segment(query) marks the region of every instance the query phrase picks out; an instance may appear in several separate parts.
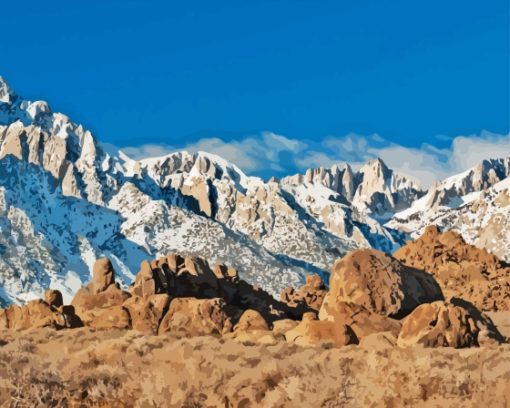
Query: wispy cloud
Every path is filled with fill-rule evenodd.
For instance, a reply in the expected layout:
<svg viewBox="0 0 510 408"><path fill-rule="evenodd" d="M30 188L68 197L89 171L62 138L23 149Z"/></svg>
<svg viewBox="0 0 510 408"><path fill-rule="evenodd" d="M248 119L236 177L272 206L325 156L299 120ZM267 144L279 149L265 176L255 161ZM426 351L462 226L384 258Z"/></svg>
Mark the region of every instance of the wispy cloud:
<svg viewBox="0 0 510 408"><path fill-rule="evenodd" d="M249 136L237 140L225 141L217 137L201 139L191 144L175 146L149 144L133 147L121 148L124 152L135 159L165 155L178 150L186 150L190 152L205 151L216 154L234 163L249 174L267 177L274 175L282 176L298 172L302 172L311 167L330 167L334 164L350 163L355 168L360 166L366 161L379 156L392 168L420 180L423 186L427 187L434 181L462 171L477 164L484 159L510 156L510 134L496 134L484 131L479 135L469 135L450 138L450 146L441 149L431 144L423 144L418 147L408 147L394 143L376 134L366 136L352 133L341 137L327 137L317 142L304 141L265 131L256 136Z"/></svg>

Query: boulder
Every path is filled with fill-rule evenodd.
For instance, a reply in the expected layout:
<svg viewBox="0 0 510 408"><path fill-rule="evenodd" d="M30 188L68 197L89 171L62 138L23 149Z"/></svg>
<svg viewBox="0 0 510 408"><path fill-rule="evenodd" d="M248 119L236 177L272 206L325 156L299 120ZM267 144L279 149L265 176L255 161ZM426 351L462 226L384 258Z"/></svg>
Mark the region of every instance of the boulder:
<svg viewBox="0 0 510 408"><path fill-rule="evenodd" d="M319 275L307 275L305 284L301 286L297 291L290 287L285 288L280 295L280 300L292 308L304 307L304 309L309 309L319 311L327 291L325 284Z"/></svg>
<svg viewBox="0 0 510 408"><path fill-rule="evenodd" d="M159 328L159 334L167 332L171 332L180 336L187 337L203 335L210 335L214 334L219 335L226 333L231 332L233 327L232 321L239 317L241 311L226 304L224 300L220 298L206 299L189 298L175 298L171 301L170 306L168 311L161 321Z"/></svg>
<svg viewBox="0 0 510 408"><path fill-rule="evenodd" d="M330 304L332 297L328 297L323 304L319 313L319 319L329 321L335 322L341 325L347 325L352 328L358 339L360 339L373 333L382 332L392 332L396 337L398 334L402 325L397 320L372 312L363 306L349 302L339 302Z"/></svg>
<svg viewBox="0 0 510 408"><path fill-rule="evenodd" d="M44 295L44 299L49 305L54 307L57 308L63 306L63 297L61 292L57 290L49 289L47 290L46 290Z"/></svg>
<svg viewBox="0 0 510 408"><path fill-rule="evenodd" d="M282 320L277 320L273 322L272 328L272 332L276 335L284 334L290 330L296 327L299 323L300 322L295 320L289 319L280 319Z"/></svg>
<svg viewBox="0 0 510 408"><path fill-rule="evenodd" d="M261 338L271 344L277 339L269 329L266 321L258 311L249 309L243 312L237 323L234 327L234 331L226 336L241 342L258 342Z"/></svg>
<svg viewBox="0 0 510 408"><path fill-rule="evenodd" d="M358 344L358 339L350 327L346 325L342 325L335 322L315 320L315 314L305 313L301 322L294 328L286 332L285 335L287 342L291 342L301 346L330 346L339 347L351 344Z"/></svg>
<svg viewBox="0 0 510 408"><path fill-rule="evenodd" d="M446 298L456 297L469 299L479 310L486 311L510 310L510 265L485 250L466 243L460 234L452 231L441 233L436 225L428 226L423 235L418 239L408 243L395 252L394 256L408 266L422 269L433 275L441 287Z"/></svg>
<svg viewBox="0 0 510 408"><path fill-rule="evenodd" d="M93 270L93 279L87 286L79 289L75 295L71 303L84 325L92 327L104 329L111 328L127 328L131 327L131 319L128 310L122 307L123 303L132 296L128 292L121 290L115 282L115 274L111 262L106 258L101 258L96 261Z"/></svg>
<svg viewBox="0 0 510 408"><path fill-rule="evenodd" d="M120 306L131 296L129 293L122 290L115 285L108 286L104 291L96 293L91 290L90 286L79 289L71 303L75 308L78 315L80 316L93 309L100 309L109 308L115 306Z"/></svg>
<svg viewBox="0 0 510 408"><path fill-rule="evenodd" d="M156 294L144 297L138 296L133 296L124 301L123 307L127 309L131 318L131 322L132 328L147 334L157 334L160 322L167 311L170 303L170 297L166 294Z"/></svg>
<svg viewBox="0 0 510 408"><path fill-rule="evenodd" d="M269 330L267 323L260 313L258 311L249 309L243 312L238 322L233 329L236 331L241 331L264 330Z"/></svg>
<svg viewBox="0 0 510 408"><path fill-rule="evenodd" d="M45 301L40 299L29 301L24 306L12 305L5 311L6 321L9 329L19 330L23 330L31 328L38 328L51 327L57 329L79 327L82 325L80 319L76 317L72 311L66 309L62 306L58 309L52 306Z"/></svg>
<svg viewBox="0 0 510 408"><path fill-rule="evenodd" d="M418 306L404 321L397 342L398 347L407 347L420 344L426 347L451 347L460 348L480 345L478 336L482 330L486 331L485 336L496 341L502 337L493 326L487 325L488 321L483 320L483 316L476 309L468 310L472 307L459 299L452 299L452 302L439 301Z"/></svg>
<svg viewBox="0 0 510 408"><path fill-rule="evenodd" d="M405 316L420 304L444 299L441 290L432 276L423 271L406 266L394 258L380 251L372 249L361 249L349 253L344 257L336 262L332 269L330 277L330 289L323 302L328 304L330 309L334 309L336 304L340 302L349 302L361 305L370 311L386 316L399 317Z"/></svg>
<svg viewBox="0 0 510 408"><path fill-rule="evenodd" d="M93 267L93 277L90 288L93 293L97 293L102 292L115 283L115 273L111 261L107 258L103 257L96 260Z"/></svg>
<svg viewBox="0 0 510 408"><path fill-rule="evenodd" d="M121 306L113 306L111 307L94 309L88 312L85 316L87 326L99 329L131 329L131 321L129 313L127 309Z"/></svg>

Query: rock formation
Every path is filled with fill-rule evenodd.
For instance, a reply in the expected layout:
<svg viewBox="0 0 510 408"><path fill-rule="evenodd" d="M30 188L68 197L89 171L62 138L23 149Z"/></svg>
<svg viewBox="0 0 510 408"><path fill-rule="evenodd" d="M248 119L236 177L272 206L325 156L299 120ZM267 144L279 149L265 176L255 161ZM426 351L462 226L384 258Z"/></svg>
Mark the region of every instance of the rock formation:
<svg viewBox="0 0 510 408"><path fill-rule="evenodd" d="M280 300L288 305L292 307L301 307L305 309L309 309L319 311L327 291L326 287L322 279L317 275L310 275L306 277L306 283L296 290L294 288L290 287L285 288L280 295Z"/></svg>
<svg viewBox="0 0 510 408"><path fill-rule="evenodd" d="M330 289L325 298L321 310L322 319L335 314L337 306L344 302L349 302L363 306L372 312L386 316L401 317L412 311L415 307L422 303L443 299L442 292L432 276L420 270L405 266L394 258L379 251L371 249L352 251L336 262L332 269L330 280Z"/></svg>
<svg viewBox="0 0 510 408"><path fill-rule="evenodd" d="M423 269L435 277L441 288L446 298L455 297L468 299L478 308L482 310L510 310L510 266L485 250L466 243L460 234L452 231L441 233L436 226L429 226L419 239L409 242L395 253L395 257L410 267Z"/></svg>
<svg viewBox="0 0 510 408"><path fill-rule="evenodd" d="M455 300L451 303L440 301L419 305L404 321L397 342L398 346L403 347L421 344L426 347L438 347L447 346L459 348L479 345L479 337L481 330L485 331L484 336L485 342L491 339L495 342L500 342L502 337L492 325L488 325L489 321L473 308L467 309L462 301Z"/></svg>
<svg viewBox="0 0 510 408"><path fill-rule="evenodd" d="M285 333L285 337L288 342L292 342L301 346L324 346L326 345L338 347L358 343L358 339L352 329L347 325L329 321L316 320L316 315L312 312L308 312L303 316L303 320L296 326Z"/></svg>

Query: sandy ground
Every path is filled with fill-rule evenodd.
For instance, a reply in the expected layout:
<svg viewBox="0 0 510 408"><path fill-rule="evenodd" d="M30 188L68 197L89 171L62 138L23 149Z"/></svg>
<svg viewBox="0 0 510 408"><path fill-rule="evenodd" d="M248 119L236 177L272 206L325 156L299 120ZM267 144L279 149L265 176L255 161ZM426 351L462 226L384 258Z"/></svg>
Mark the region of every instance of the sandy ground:
<svg viewBox="0 0 510 408"><path fill-rule="evenodd" d="M366 407L510 407L510 344L490 348L452 349L395 348L378 341L338 349L318 348L302 348L282 341L273 345L242 344L234 341L212 337L177 339L169 335L145 336L134 331L100 331L84 328L57 332L47 328L22 332L0 332L0 406L13 407L87 407Z"/></svg>

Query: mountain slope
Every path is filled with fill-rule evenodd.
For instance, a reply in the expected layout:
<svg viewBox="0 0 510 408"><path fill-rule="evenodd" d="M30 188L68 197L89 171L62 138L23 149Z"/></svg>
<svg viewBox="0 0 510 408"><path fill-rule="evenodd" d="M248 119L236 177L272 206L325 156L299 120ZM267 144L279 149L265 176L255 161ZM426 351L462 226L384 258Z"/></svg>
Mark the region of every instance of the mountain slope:
<svg viewBox="0 0 510 408"><path fill-rule="evenodd" d="M96 258L105 255L112 259L124 285L129 284L142 259L175 251L200 256L237 267L242 278L260 285L275 295L286 286L299 284L310 271L326 276L332 263L346 251L361 247L376 246L388 250L398 247L398 239L371 217L359 211L339 193L313 182L296 185L263 181L255 177L248 177L238 168L219 157L203 152L193 154L178 152L162 157L134 161L119 151L103 148L90 132L61 113L54 113L46 102L33 102L22 99L0 77L0 249L2 253L0 277L2 303L25 300L40 294L44 287L52 286L61 289L66 297L90 278L91 266Z"/></svg>
<svg viewBox="0 0 510 408"><path fill-rule="evenodd" d="M406 233L413 238L419 237L428 225L433 224L440 226L442 230L453 230L461 233L466 242L486 249L502 259L510 262L510 231L509 227L510 211L510 158L488 160L460 174L448 178L432 186L425 196L415 201L408 209L398 213L385 225L390 228L396 229Z"/></svg>

